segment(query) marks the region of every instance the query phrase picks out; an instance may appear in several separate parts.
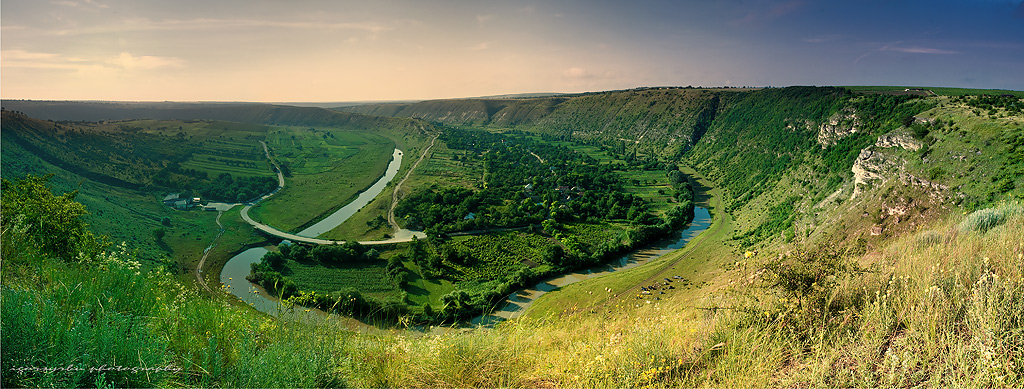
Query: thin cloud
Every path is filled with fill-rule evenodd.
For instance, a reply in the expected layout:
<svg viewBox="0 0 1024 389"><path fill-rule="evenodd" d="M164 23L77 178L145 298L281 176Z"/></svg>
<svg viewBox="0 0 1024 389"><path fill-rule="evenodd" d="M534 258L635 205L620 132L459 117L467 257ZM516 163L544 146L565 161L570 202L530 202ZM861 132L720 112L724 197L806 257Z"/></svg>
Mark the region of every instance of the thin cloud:
<svg viewBox="0 0 1024 389"><path fill-rule="evenodd" d="M485 50L489 49L491 46L489 42L483 42L471 47L470 46L470 50L478 51Z"/></svg>
<svg viewBox="0 0 1024 389"><path fill-rule="evenodd" d="M815 44L832 42L843 39L843 35L820 35L818 36L808 37L801 39L802 42Z"/></svg>
<svg viewBox="0 0 1024 389"><path fill-rule="evenodd" d="M60 56L59 54L51 53L30 52L25 50L16 49L14 50L3 50L0 55L0 59L7 61L8 60L43 60L56 58Z"/></svg>
<svg viewBox="0 0 1024 389"><path fill-rule="evenodd" d="M4 67L16 68L75 70L83 70L101 68L130 71L137 70L148 70L168 68L180 68L185 66L185 60L174 57L150 56L136 56L124 51L115 57L93 58L69 57L58 54L51 53L31 52L23 50L3 50L0 54L0 59Z"/></svg>
<svg viewBox="0 0 1024 389"><path fill-rule="evenodd" d="M204 18L184 20L170 20L156 21L144 18L135 18L116 25L109 25L91 28L56 30L50 32L55 35L64 36L122 32L163 31L229 30L243 28L275 28L322 31L329 30L356 30L368 32L374 34L394 29L393 27L373 22L322 22L300 21L284 21L245 19L230 19Z"/></svg>
<svg viewBox="0 0 1024 389"><path fill-rule="evenodd" d="M885 45L875 50L867 52L857 58L852 62L855 64L874 53L883 52L895 52L913 54L922 54L945 55L960 54L960 52L929 47L917 46L900 46L905 41L897 41Z"/></svg>
<svg viewBox="0 0 1024 389"><path fill-rule="evenodd" d="M89 7L98 8L104 9L109 8L109 5L103 4L93 0L71 1L73 0L61 0L59 1L52 1L51 4L59 5L77 8L85 8Z"/></svg>
<svg viewBox="0 0 1024 389"><path fill-rule="evenodd" d="M886 51L890 51L907 53L922 54L958 54L958 52L954 51L925 47L913 46L915 47L888 47L882 50Z"/></svg>
<svg viewBox="0 0 1024 389"><path fill-rule="evenodd" d="M482 27L482 26L486 24L490 21L494 19L494 15L490 14L486 14L488 15L477 15L476 18L477 25Z"/></svg>
<svg viewBox="0 0 1024 389"><path fill-rule="evenodd" d="M579 79L582 78L590 78L594 76L585 69L580 67L572 67L563 71L563 75L569 78Z"/></svg>
<svg viewBox="0 0 1024 389"><path fill-rule="evenodd" d="M126 52L122 52L119 56L105 61L108 64L128 70L142 69L147 70L163 68L180 68L184 66L184 60L174 57L144 56L135 56Z"/></svg>
<svg viewBox="0 0 1024 389"><path fill-rule="evenodd" d="M878 50L883 51L889 51L904 52L914 54L958 54L958 52L949 50L945 50L932 47L913 46L905 47L896 46L895 43L891 45L887 45Z"/></svg>
<svg viewBox="0 0 1024 389"><path fill-rule="evenodd" d="M580 67L570 67L562 72L562 75L566 78L573 80L607 79L614 77L613 73L609 71L601 72L596 72Z"/></svg>

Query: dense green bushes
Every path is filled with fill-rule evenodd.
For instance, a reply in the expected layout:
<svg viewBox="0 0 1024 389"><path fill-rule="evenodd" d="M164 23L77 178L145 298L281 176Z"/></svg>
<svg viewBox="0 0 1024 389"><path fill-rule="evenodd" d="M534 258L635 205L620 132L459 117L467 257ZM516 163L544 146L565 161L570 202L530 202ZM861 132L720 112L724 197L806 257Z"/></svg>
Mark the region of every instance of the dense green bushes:
<svg viewBox="0 0 1024 389"><path fill-rule="evenodd" d="M5 232L19 226L25 229L22 238L28 239L30 243L46 252L66 261L93 258L109 245L104 238L95 236L81 218L87 211L83 205L75 201L77 190L57 196L52 194L46 183L53 175L41 176L29 175L15 184L5 179L0 180L0 206L3 210L2 227ZM5 256L13 253L4 252Z"/></svg>

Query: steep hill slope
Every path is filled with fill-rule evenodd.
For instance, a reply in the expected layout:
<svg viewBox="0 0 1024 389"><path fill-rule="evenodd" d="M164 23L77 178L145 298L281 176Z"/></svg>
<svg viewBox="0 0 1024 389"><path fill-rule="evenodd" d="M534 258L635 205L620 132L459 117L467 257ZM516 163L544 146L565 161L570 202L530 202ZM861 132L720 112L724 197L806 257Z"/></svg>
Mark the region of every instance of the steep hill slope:
<svg viewBox="0 0 1024 389"><path fill-rule="evenodd" d="M346 111L398 117L414 117L428 121L458 126L506 128L510 127L586 140L620 140L665 148L687 148L700 137L719 109L720 100L742 94L734 90L719 90L664 88L654 88L567 96L512 99L473 99L428 101L410 104L373 104L342 108Z"/></svg>
<svg viewBox="0 0 1024 389"><path fill-rule="evenodd" d="M858 220L866 213L880 220L878 208L884 207L900 214L915 215L917 210L940 207L951 201L971 209L1020 194L1013 180L1021 175L1016 163L997 156L1016 142L1015 118L1023 104L1012 95L962 97L873 94L856 94L845 88L791 87L759 90L654 88L536 98L439 100L408 104L361 105L344 109L352 112L424 119L449 125L490 129L515 129L556 135L561 138L597 144L615 150L682 161L698 170L724 189L727 211L740 213L737 241L747 245L774 238L786 241L813 236L820 225L837 223L836 231L849 227L879 234L880 222L870 226ZM898 177L908 185L888 191L886 197L903 196L909 208L871 196L860 196L861 207L836 208L867 187L888 181L880 177ZM958 178L952 182L948 172L960 169L994 169L996 187L938 194L951 187L978 185ZM971 157L982 151L996 154L986 163ZM938 158L929 154L936 141L946 155ZM975 146L968 145L975 136Z"/></svg>

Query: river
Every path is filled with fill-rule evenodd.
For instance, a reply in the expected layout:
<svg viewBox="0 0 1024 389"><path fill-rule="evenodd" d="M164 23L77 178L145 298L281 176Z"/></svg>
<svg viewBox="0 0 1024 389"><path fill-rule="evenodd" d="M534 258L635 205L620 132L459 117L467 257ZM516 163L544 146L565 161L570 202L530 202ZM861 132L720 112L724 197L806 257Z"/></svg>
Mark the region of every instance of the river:
<svg viewBox="0 0 1024 389"><path fill-rule="evenodd" d="M280 308L276 298L270 296L261 288L245 279L250 273L250 264L258 262L268 250L264 248L251 248L230 258L222 270L220 276L221 283L233 294L263 312L274 314ZM300 236L313 238L338 226L379 195L395 177L401 166L403 154L401 150L395 149L384 175L367 189L359 194L356 199L341 208L326 218L296 234Z"/></svg>
<svg viewBox="0 0 1024 389"><path fill-rule="evenodd" d="M297 235L307 237L314 238L333 229L341 224L363 207L371 202L394 178L400 169L403 155L402 151L396 148L393 153L392 160L389 164L384 175L365 191L361 193L355 200L344 206L329 216L309 227L299 232Z"/></svg>
<svg viewBox="0 0 1024 389"><path fill-rule="evenodd" d="M687 228L654 244L602 265L576 272L562 275L540 282L531 288L523 289L509 296L503 303L499 303L500 308L487 315L474 318L469 324L489 326L503 321L521 316L534 301L546 293L561 287L614 272L637 267L681 248L710 226L712 218L708 209L703 207L695 207L695 217ZM250 272L250 264L258 262L268 250L260 247L246 250L232 258L224 267L221 274L221 281L230 292L262 312L274 315L279 314L281 309L278 299L267 294L266 290L244 279ZM362 325L358 330L367 330Z"/></svg>

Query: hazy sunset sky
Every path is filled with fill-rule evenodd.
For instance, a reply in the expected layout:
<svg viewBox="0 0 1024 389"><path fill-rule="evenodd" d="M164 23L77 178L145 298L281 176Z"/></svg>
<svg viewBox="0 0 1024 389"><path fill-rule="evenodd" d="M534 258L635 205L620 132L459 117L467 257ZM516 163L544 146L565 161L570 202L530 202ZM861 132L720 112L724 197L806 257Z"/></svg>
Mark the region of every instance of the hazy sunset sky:
<svg viewBox="0 0 1024 389"><path fill-rule="evenodd" d="M1024 90L1024 6L1021 1L865 0L579 1L248 1L34 0L2 0L0 15L0 98L13 99L196 101L353 101L445 98L532 92L581 92L651 86L921 85Z"/></svg>

